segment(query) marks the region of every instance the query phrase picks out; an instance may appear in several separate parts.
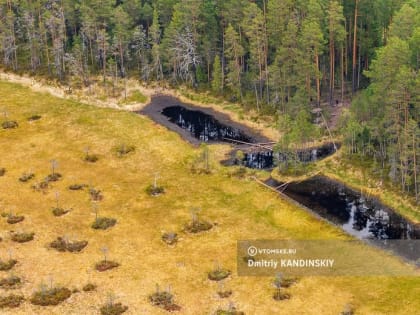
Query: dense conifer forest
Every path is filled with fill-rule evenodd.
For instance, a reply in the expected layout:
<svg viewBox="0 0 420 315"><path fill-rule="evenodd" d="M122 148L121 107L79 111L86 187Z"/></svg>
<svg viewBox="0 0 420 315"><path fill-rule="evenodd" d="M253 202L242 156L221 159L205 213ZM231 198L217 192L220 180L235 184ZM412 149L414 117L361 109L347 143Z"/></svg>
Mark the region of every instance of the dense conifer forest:
<svg viewBox="0 0 420 315"><path fill-rule="evenodd" d="M419 199L420 122L420 0L414 0L187 0L0 0L0 42L1 64L4 70L48 76L71 88L86 87L99 78L106 84L135 77L145 82L164 82L174 87L182 85L239 103L262 114L273 115L286 136L281 141L282 147L312 141L325 131L314 123L313 110L322 106L329 108L351 102L350 109L341 115L336 133L343 138L347 154L362 157L378 175Z"/></svg>

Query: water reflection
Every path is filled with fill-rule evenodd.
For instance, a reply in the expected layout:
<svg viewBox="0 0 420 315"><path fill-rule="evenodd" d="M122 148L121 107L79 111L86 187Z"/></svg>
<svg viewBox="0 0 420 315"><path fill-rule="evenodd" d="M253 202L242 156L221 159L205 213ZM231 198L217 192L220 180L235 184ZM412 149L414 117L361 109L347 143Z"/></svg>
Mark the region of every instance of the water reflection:
<svg viewBox="0 0 420 315"><path fill-rule="evenodd" d="M188 131L196 138L203 142L216 141L224 141L229 142L229 139L246 142L252 142L252 138L248 136L239 129L224 125L212 116L196 110L190 110L181 106L171 106L165 108L162 112L162 114L168 117L171 122Z"/></svg>
<svg viewBox="0 0 420 315"><path fill-rule="evenodd" d="M381 240L390 239L420 239L420 226L413 224L389 208L382 205L376 200L367 198L337 182L331 180L321 176L317 176L304 181L287 185L283 192L290 197L309 208L330 221L340 226L347 232L352 235L362 239L377 239Z"/></svg>

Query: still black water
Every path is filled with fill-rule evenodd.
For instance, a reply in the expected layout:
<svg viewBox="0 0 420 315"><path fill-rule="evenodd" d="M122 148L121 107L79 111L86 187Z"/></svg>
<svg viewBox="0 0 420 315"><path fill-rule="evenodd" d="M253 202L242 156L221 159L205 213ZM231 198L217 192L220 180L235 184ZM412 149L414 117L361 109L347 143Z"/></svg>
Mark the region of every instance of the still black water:
<svg viewBox="0 0 420 315"><path fill-rule="evenodd" d="M189 131L191 135L203 142L217 141L230 142L226 139L231 139L248 143L253 142L253 139L237 128L224 125L212 116L197 110L190 110L181 106L171 106L163 109L162 114L169 118L171 122L176 124L180 127Z"/></svg>
<svg viewBox="0 0 420 315"><path fill-rule="evenodd" d="M378 200L371 198L365 196L359 192L353 190L338 182L322 176L316 176L307 180L299 182L293 182L279 188L278 187L282 184L272 179L265 183L280 190L289 197L308 208L322 217L339 226L349 234L354 236L369 243L391 251L396 254L416 263L420 263L420 225L411 222L395 212L395 211L381 204Z"/></svg>
<svg viewBox="0 0 420 315"><path fill-rule="evenodd" d="M282 163L287 160L289 161L296 160L302 163L308 163L315 162L331 155L339 148L339 144L328 143L321 146L314 148L310 148L287 154L286 153L269 151L270 150L265 151L253 152L245 154L245 158L243 162L246 167L257 169L269 169L275 167L278 162Z"/></svg>
<svg viewBox="0 0 420 315"><path fill-rule="evenodd" d="M204 142L218 141L225 142L233 142L238 141L250 143L256 143L255 139L248 135L240 129L226 125L218 121L215 117L198 110L192 110L180 105L166 107L162 111L163 116L168 117L169 121L190 132L191 135L197 139ZM245 153L244 161L240 162L248 168L261 169L269 169L275 167L277 161L284 161L288 159L296 159L302 162L307 163L316 161L326 157L334 153L336 150L335 144L329 143L316 148L310 148L303 150L299 150L291 156L290 154L280 153L275 153L271 150L258 151Z"/></svg>

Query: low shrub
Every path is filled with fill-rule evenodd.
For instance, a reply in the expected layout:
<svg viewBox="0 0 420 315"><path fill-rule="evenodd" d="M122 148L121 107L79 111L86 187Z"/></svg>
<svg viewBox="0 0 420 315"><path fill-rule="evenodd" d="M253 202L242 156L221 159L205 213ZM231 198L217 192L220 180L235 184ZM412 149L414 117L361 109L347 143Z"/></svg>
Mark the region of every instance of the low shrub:
<svg viewBox="0 0 420 315"><path fill-rule="evenodd" d="M84 285L82 289L84 292L88 292L95 291L97 287L95 284L89 283L87 284L85 286Z"/></svg>
<svg viewBox="0 0 420 315"><path fill-rule="evenodd" d="M89 193L92 201L99 201L103 200L103 196L100 190L98 190L94 188L90 188Z"/></svg>
<svg viewBox="0 0 420 315"><path fill-rule="evenodd" d="M14 129L18 127L18 123L15 121L4 121L2 124L2 128L5 129Z"/></svg>
<svg viewBox="0 0 420 315"><path fill-rule="evenodd" d="M165 193L165 189L161 186L158 186L150 185L146 188L146 192L150 195L153 196L157 196L162 194Z"/></svg>
<svg viewBox="0 0 420 315"><path fill-rule="evenodd" d="M22 282L20 278L16 276L12 275L10 277L4 278L0 280L0 287L4 289L15 289L21 286Z"/></svg>
<svg viewBox="0 0 420 315"><path fill-rule="evenodd" d="M35 233L31 232L32 233L12 233L11 238L11 240L15 242L22 243L28 242L33 240L34 238Z"/></svg>
<svg viewBox="0 0 420 315"><path fill-rule="evenodd" d="M174 295L167 291L159 291L159 289L157 289L157 291L151 295L149 297L149 301L150 301L152 305L159 307L167 311L178 311L182 308L181 307L175 304L174 301Z"/></svg>
<svg viewBox="0 0 420 315"><path fill-rule="evenodd" d="M64 252L79 252L85 248L89 242L85 241L67 241L63 238L62 237L58 237L57 239L50 243L50 247L57 250L57 251Z"/></svg>
<svg viewBox="0 0 420 315"><path fill-rule="evenodd" d="M4 296L0 296L0 308L16 308L20 306L20 304L26 299L22 296L20 295L10 294L12 295Z"/></svg>
<svg viewBox="0 0 420 315"><path fill-rule="evenodd" d="M121 144L116 147L115 150L117 152L117 156L122 157L130 153L135 151L135 147L131 145Z"/></svg>
<svg viewBox="0 0 420 315"><path fill-rule="evenodd" d="M283 292L283 290L279 289L277 289L273 295L273 299L277 301L279 301L283 300L290 299L291 295L288 293Z"/></svg>
<svg viewBox="0 0 420 315"><path fill-rule="evenodd" d="M27 118L29 119L26 120L31 121L36 121L41 119L43 117L39 115L33 115Z"/></svg>
<svg viewBox="0 0 420 315"><path fill-rule="evenodd" d="M177 243L178 239L178 238L177 234L173 232L168 232L170 233L165 233L162 235L162 239L165 243L169 245L173 245Z"/></svg>
<svg viewBox="0 0 420 315"><path fill-rule="evenodd" d="M128 310L128 307L123 305L120 303L107 303L107 304L102 306L100 309L101 315L118 315L122 314Z"/></svg>
<svg viewBox="0 0 420 315"><path fill-rule="evenodd" d="M53 174L49 174L45 179L46 182L55 182L61 179L59 178L62 178L62 175L59 173L51 173Z"/></svg>
<svg viewBox="0 0 420 315"><path fill-rule="evenodd" d="M224 291L219 291L217 292L219 297L222 298L227 298L231 296L232 295L232 291L231 290L228 290Z"/></svg>
<svg viewBox="0 0 420 315"><path fill-rule="evenodd" d="M86 187L88 186L84 184L74 184L72 185L71 185L68 187L70 191L71 190L75 191L78 190L82 190Z"/></svg>
<svg viewBox="0 0 420 315"><path fill-rule="evenodd" d="M53 215L57 217L62 216L70 212L72 210L70 209L66 209L58 207L54 207L53 209L52 207L52 211Z"/></svg>
<svg viewBox="0 0 420 315"><path fill-rule="evenodd" d="M245 313L241 311L236 310L236 309L237 308L233 307L226 310L220 309L219 308L216 312L216 315L245 315Z"/></svg>
<svg viewBox="0 0 420 315"><path fill-rule="evenodd" d="M9 215L7 219L7 223L12 224L16 224L23 221L24 220L24 216Z"/></svg>
<svg viewBox="0 0 420 315"><path fill-rule="evenodd" d="M0 271L7 271L11 269L16 265L17 261L18 260L10 259L8 261L4 261L0 260Z"/></svg>
<svg viewBox="0 0 420 315"><path fill-rule="evenodd" d="M6 169L4 168L0 168L0 177L4 176L6 172Z"/></svg>
<svg viewBox="0 0 420 315"><path fill-rule="evenodd" d="M30 302L35 305L45 306L56 305L60 304L66 300L71 296L72 292L67 288L63 287L59 287L57 288L45 289L41 289L41 290L34 293L31 297Z"/></svg>
<svg viewBox="0 0 420 315"><path fill-rule="evenodd" d="M210 230L213 226L212 224L206 221L201 220L197 220L190 223L185 226L185 230L190 233L199 233L201 232Z"/></svg>
<svg viewBox="0 0 420 315"><path fill-rule="evenodd" d="M23 173L19 179L20 182L27 182L35 177L35 174L30 172L31 173Z"/></svg>
<svg viewBox="0 0 420 315"><path fill-rule="evenodd" d="M97 271L102 272L115 268L120 266L120 264L116 262L108 260L103 260L97 263L96 262L95 268Z"/></svg>
<svg viewBox="0 0 420 315"><path fill-rule="evenodd" d="M231 271L219 267L213 270L208 273L208 279L214 281L220 281L224 279L225 279L231 275Z"/></svg>
<svg viewBox="0 0 420 315"><path fill-rule="evenodd" d="M99 157L97 155L93 154L86 154L84 158L82 159L87 162L94 163L98 161L99 159Z"/></svg>
<svg viewBox="0 0 420 315"><path fill-rule="evenodd" d="M46 180L44 180L40 182L33 185L32 186L33 189L37 191L44 191L49 188L49 182Z"/></svg>
<svg viewBox="0 0 420 315"><path fill-rule="evenodd" d="M117 222L117 220L113 218L101 217L97 217L94 222L91 226L94 229L98 229L105 230L114 226Z"/></svg>

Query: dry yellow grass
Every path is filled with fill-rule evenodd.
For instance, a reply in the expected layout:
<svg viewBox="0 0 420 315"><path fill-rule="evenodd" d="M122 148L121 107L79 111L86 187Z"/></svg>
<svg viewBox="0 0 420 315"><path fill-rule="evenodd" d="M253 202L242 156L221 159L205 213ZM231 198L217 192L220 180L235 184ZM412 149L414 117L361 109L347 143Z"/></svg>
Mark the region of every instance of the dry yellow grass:
<svg viewBox="0 0 420 315"><path fill-rule="evenodd" d="M25 221L13 226L7 224L2 217L0 221L1 236L5 239L0 243L0 258L7 258L9 249L19 262L12 272L24 278L24 286L17 291L28 297L43 283L48 283L51 277L56 284L79 288L90 281L98 285L97 292L77 293L61 305L53 307L35 307L27 301L17 310L0 310L5 314L98 314L100 305L106 302L108 293L113 292L118 301L130 307L126 314L166 314L150 305L147 299L157 283L162 286L171 285L176 301L182 308L181 314L212 314L220 305L226 306L229 301L216 298L217 285L207 279L207 272L213 268L215 260L235 272L236 266L236 241L242 239L270 239L289 238L312 239L346 238L341 231L315 219L305 212L280 199L273 193L259 186L255 182L228 178L224 169L220 167L211 175L192 175L189 170L189 162L198 152L179 137L145 118L131 113L108 109L101 109L33 92L21 86L0 82L0 109L7 109L10 119L19 121L19 128L14 130L0 130L0 166L7 169L6 175L0 178L1 211L13 211L26 217ZM358 314L415 314L420 308L420 278L394 278L386 277L358 278L354 277L332 278L307 277L289 290L293 297L289 301L275 302L271 297L273 290L271 278L238 277L235 273L225 284L234 292L230 300L247 314L338 314L349 301L355 305ZM117 218L118 224L108 231L95 231L89 227L94 219L87 191L70 192L66 187L75 183L87 183L103 191L104 199L99 206L99 215ZM216 228L204 234L191 236L180 232L184 224L190 220L190 207L202 207L202 217L219 224ZM63 234L75 239L88 240L89 244L80 254L59 253L46 247L48 243ZM33 191L29 186L50 173L50 161L55 158L59 164L58 170L64 177L45 194ZM109 259L122 263L120 267L104 273L93 271L94 263L102 259L101 249L104 245L109 248ZM168 192L156 198L147 195L144 190L152 182L155 171L160 173L160 183ZM8 231L13 230L35 232L35 241L23 244L11 243ZM58 219L51 214L55 191L60 191L60 205L73 208L72 212ZM177 247L169 248L160 240L162 231L177 231L181 238ZM112 147L122 143L135 145L137 151L123 158L116 157ZM101 159L95 164L86 163L82 159L86 145ZM31 183L19 183L18 177L31 168L37 176ZM385 263L401 265L398 260L378 253L378 257ZM227 146L215 146L211 148L213 156L221 156ZM43 119L30 123L25 119L32 114L41 114ZM1 277L7 276L7 272L0 272Z"/></svg>

